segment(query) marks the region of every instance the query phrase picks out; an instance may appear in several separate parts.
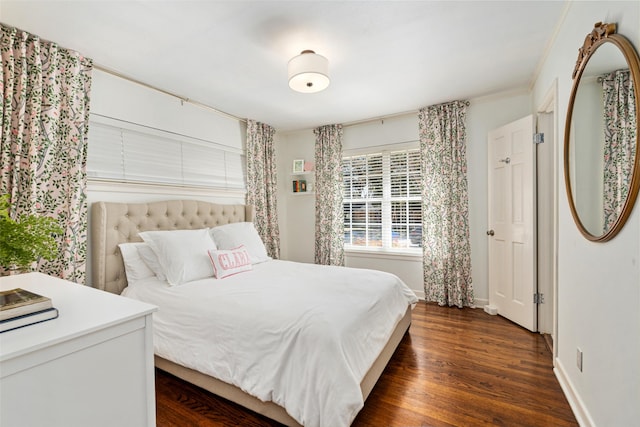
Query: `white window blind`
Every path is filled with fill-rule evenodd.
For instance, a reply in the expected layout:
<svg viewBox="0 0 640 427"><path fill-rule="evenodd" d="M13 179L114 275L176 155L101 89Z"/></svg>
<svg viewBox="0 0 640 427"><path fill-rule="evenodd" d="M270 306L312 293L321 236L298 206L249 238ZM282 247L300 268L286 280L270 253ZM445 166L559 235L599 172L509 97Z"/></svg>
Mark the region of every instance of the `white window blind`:
<svg viewBox="0 0 640 427"><path fill-rule="evenodd" d="M235 148L169 132L126 123L120 124L114 120L107 122L91 120L90 124L87 165L88 177L93 178L118 181L232 189L245 188L246 179L245 156L242 150Z"/></svg>
<svg viewBox="0 0 640 427"><path fill-rule="evenodd" d="M345 249L373 248L406 252L418 252L421 245L422 223L421 217L420 158L419 150L415 149L353 156L343 158L342 167L344 191L343 196Z"/></svg>

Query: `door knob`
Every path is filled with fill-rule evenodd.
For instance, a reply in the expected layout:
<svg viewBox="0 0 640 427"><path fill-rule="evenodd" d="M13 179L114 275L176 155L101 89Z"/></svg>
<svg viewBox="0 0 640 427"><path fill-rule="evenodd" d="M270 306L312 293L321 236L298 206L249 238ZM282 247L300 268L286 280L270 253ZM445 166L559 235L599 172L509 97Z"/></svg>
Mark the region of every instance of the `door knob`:
<svg viewBox="0 0 640 427"><path fill-rule="evenodd" d="M494 236L495 233L494 230L489 230L485 233L490 236Z"/></svg>

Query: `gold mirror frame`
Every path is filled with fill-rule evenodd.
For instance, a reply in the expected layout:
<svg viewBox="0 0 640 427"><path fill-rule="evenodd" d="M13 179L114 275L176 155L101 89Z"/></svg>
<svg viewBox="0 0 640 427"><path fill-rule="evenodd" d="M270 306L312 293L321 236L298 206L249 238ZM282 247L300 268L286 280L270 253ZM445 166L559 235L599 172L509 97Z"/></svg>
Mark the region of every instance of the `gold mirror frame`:
<svg viewBox="0 0 640 427"><path fill-rule="evenodd" d="M578 228L586 239L596 242L605 242L615 237L622 228L630 215L637 197L640 186L640 157L639 152L640 142L640 60L637 53L630 42L623 36L616 33L616 24L604 24L599 22L594 25L593 31L586 36L583 46L579 50L579 55L572 76L574 80L567 112L564 137L564 165L565 185L573 218ZM589 60L599 47L606 43L612 43L622 52L629 67L633 81L633 85L635 93L636 117L636 141L634 161L631 172L631 179L627 196L621 211L613 225L601 235L595 235L590 233L583 224L576 209L570 178L570 163L569 165L571 126L574 104L581 77Z"/></svg>

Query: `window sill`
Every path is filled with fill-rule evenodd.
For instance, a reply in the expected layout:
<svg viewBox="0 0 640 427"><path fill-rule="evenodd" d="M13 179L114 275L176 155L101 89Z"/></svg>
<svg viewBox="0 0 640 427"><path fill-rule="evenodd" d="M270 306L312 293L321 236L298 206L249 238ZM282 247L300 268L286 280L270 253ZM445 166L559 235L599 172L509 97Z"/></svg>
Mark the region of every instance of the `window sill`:
<svg viewBox="0 0 640 427"><path fill-rule="evenodd" d="M370 249L351 249L344 248L345 256L360 258L372 258L387 259L408 261L415 262L422 262L422 252L406 252L382 250Z"/></svg>

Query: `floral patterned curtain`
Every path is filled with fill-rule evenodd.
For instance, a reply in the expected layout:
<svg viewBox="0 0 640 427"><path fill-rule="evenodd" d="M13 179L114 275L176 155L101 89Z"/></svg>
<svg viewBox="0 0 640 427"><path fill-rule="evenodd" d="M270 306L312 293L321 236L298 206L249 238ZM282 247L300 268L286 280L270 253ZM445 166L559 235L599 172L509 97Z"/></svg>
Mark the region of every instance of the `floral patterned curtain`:
<svg viewBox="0 0 640 427"><path fill-rule="evenodd" d="M268 125L251 120L247 120L247 204L255 206L255 215L254 224L265 245L268 255L278 260L280 253L280 242L277 212L277 186L275 148L273 140L275 129Z"/></svg>
<svg viewBox="0 0 640 427"><path fill-rule="evenodd" d="M344 233L343 188L341 167L342 157L342 141L343 129L341 124L318 127L314 131L316 136L315 151L315 160L316 166L315 177L316 199L315 238L315 264L344 266Z"/></svg>
<svg viewBox="0 0 640 427"><path fill-rule="evenodd" d="M602 77L604 111L604 230L610 229L618 218L628 194L636 149L636 108L634 88L629 69L611 72Z"/></svg>
<svg viewBox="0 0 640 427"><path fill-rule="evenodd" d="M87 225L86 184L86 158L92 61L76 52L65 49L18 29L1 24L0 52L2 63L0 70L0 88L3 98L0 108L1 132L0 158L2 167L0 175L0 194L9 193L13 218L21 214L41 214L56 218L65 231L59 238L59 257L52 261L41 261L37 267L39 271L80 283L85 281Z"/></svg>
<svg viewBox="0 0 640 427"><path fill-rule="evenodd" d="M442 305L473 306L473 289L471 281L471 273L468 210L468 197L466 147L466 103L461 100L449 103L432 106L419 110L419 132L421 152L423 232L422 237L425 299Z"/></svg>

